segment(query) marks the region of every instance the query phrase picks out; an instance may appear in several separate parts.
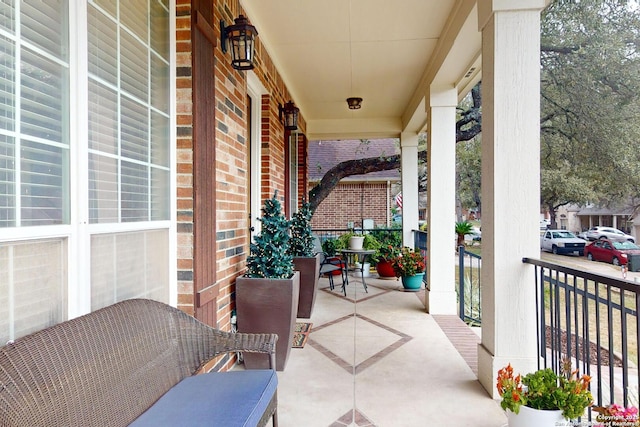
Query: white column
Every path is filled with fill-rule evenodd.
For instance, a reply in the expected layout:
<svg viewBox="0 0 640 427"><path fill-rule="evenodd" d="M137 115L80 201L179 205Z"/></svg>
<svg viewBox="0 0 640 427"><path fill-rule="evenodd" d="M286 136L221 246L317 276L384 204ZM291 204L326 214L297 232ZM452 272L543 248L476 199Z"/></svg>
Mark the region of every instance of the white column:
<svg viewBox="0 0 640 427"><path fill-rule="evenodd" d="M427 281L429 288L426 294L425 305L427 312L434 314L457 314L455 284L455 209L456 119L457 91L454 87L436 88L431 86L429 96L428 121L427 171L428 181L428 237L427 246L428 250Z"/></svg>
<svg viewBox="0 0 640 427"><path fill-rule="evenodd" d="M414 239L412 230L417 230L419 226L418 218L418 136L416 132L403 132L400 139L401 151L401 168L402 190L402 236L403 246L414 247Z"/></svg>
<svg viewBox="0 0 640 427"><path fill-rule="evenodd" d="M479 26L482 32L483 113L482 128L482 303L482 339L478 349L478 377L484 388L496 398L495 382L498 370L510 362L515 370L524 374L537 369L535 294L534 267L522 263L522 257L539 257L540 167L540 45L540 11L545 5L545 0L522 0L518 1L480 0L478 4Z"/></svg>

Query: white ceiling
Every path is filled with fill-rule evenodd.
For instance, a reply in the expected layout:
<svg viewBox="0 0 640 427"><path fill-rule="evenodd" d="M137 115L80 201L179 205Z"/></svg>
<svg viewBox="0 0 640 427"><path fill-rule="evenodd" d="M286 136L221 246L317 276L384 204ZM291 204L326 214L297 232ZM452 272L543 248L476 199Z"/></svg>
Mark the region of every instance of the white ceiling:
<svg viewBox="0 0 640 427"><path fill-rule="evenodd" d="M424 98L431 84L455 86L463 93L479 78L480 39L477 27L475 0L242 0L242 4L250 21L259 30L258 38L269 53L307 124L307 136L311 139L398 137L403 130L423 130L426 123ZM349 110L345 99L352 96L363 98L361 110ZM477 70L464 77L472 66Z"/></svg>

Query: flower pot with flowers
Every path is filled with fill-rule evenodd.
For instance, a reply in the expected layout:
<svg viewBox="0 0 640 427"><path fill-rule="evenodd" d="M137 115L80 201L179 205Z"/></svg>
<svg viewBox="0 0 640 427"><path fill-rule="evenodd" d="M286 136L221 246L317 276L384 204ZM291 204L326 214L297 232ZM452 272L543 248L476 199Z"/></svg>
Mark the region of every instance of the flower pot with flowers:
<svg viewBox="0 0 640 427"><path fill-rule="evenodd" d="M597 412L596 421L595 427L608 427L617 426L636 427L640 426L640 422L638 408L634 406L625 407L614 403L604 407L593 406L593 411Z"/></svg>
<svg viewBox="0 0 640 427"><path fill-rule="evenodd" d="M397 247L390 244L385 245L381 245L377 250L372 259L376 264L376 270L380 278L385 279L396 278L395 272L392 264L392 260L400 254L400 250Z"/></svg>
<svg viewBox="0 0 640 427"><path fill-rule="evenodd" d="M498 371L497 387L498 393L502 396L501 407L506 411L510 427L533 427L556 426L564 419L572 420L583 416L587 407L594 403L589 387L590 377L586 375L579 376L577 370L571 371L571 362L567 360L562 360L562 374L557 374L551 369L542 369L524 376L518 375L514 376L513 369L510 364Z"/></svg>
<svg viewBox="0 0 640 427"><path fill-rule="evenodd" d="M399 255L392 259L392 265L396 276L402 279L403 286L407 290L417 291L421 288L426 266L424 259L421 253L414 250L408 247L403 247L400 252Z"/></svg>

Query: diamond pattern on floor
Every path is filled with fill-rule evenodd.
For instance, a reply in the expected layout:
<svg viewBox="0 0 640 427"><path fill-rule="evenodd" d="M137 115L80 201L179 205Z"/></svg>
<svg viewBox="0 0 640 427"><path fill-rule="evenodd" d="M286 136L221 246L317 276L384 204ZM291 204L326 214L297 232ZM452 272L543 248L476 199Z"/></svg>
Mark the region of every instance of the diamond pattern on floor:
<svg viewBox="0 0 640 427"><path fill-rule="evenodd" d="M354 425L358 427L375 427L375 424L371 421L363 414L357 409L355 409L348 412L331 425L330 427L341 427L350 426Z"/></svg>
<svg viewBox="0 0 640 427"><path fill-rule="evenodd" d="M345 316L327 324L318 326L311 333L308 343L348 372L358 374L403 345L412 339L410 336L362 315L356 313ZM328 338L336 335L332 330L343 328L343 322L348 327L353 328L358 331L358 339L361 343L356 342L356 353L352 356L346 356L342 345L333 339ZM350 324L355 315L356 325Z"/></svg>

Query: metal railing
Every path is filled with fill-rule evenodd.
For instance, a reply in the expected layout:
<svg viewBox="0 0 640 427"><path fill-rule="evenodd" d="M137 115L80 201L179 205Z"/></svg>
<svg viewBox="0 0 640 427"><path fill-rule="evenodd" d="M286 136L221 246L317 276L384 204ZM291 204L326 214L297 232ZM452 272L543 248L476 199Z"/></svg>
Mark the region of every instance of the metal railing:
<svg viewBox="0 0 640 427"><path fill-rule="evenodd" d="M313 229L312 232L323 242L328 239L338 239L341 235L355 231L359 233L363 232L372 234L374 237L378 238L378 236L384 233L396 233L401 234L402 230L398 228L383 228L365 229L364 231L361 229L353 229L346 228L342 229Z"/></svg>
<svg viewBox="0 0 640 427"><path fill-rule="evenodd" d="M458 253L458 286L456 290L458 291L459 317L465 322L473 326L479 326L481 323L481 282L480 278L481 268L481 256L465 250L464 246L460 246ZM414 230L414 247L420 250L427 265L427 232L423 231ZM427 275L425 275L425 284L428 289Z"/></svg>
<svg viewBox="0 0 640 427"><path fill-rule="evenodd" d="M351 229L346 228L344 229L313 229L312 231L314 235L318 236L321 242L330 239L336 239L342 235L354 231Z"/></svg>
<svg viewBox="0 0 640 427"><path fill-rule="evenodd" d="M474 326L479 326L481 323L481 256L465 250L465 248L462 244L458 249L458 264L459 268L458 275L458 285L459 317L465 322Z"/></svg>
<svg viewBox="0 0 640 427"><path fill-rule="evenodd" d="M629 407L631 394L636 399L640 377L638 366L638 355L640 351L640 320L638 316L640 305L640 287L632 282L582 271L535 259L524 258L522 262L534 265L536 277L536 297L539 368L551 368L560 373L562 358L568 358L579 371L592 377L591 389L596 405L601 406L616 403Z"/></svg>

